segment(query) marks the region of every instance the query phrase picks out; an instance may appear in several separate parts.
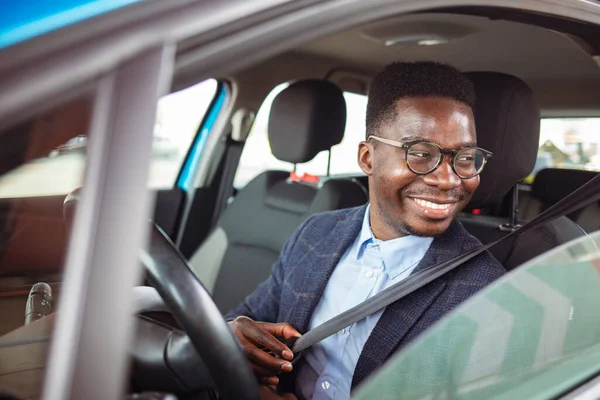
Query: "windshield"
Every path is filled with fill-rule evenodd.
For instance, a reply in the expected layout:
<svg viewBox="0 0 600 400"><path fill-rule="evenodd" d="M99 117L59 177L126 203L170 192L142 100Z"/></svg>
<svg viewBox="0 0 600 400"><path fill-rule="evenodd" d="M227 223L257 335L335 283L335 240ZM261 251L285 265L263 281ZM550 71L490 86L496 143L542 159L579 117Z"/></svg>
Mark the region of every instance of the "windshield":
<svg viewBox="0 0 600 400"><path fill-rule="evenodd" d="M394 357L367 383L352 397L358 399L542 399L553 398L600 372L600 312L598 306L600 295L600 232L570 243L543 255L510 273L475 296L447 316L405 350Z"/></svg>

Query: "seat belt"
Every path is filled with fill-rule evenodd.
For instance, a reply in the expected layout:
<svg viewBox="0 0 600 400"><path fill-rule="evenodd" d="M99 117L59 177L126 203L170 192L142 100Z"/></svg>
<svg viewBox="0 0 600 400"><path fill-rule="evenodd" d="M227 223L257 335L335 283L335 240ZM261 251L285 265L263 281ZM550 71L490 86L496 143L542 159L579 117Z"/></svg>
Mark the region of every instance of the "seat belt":
<svg viewBox="0 0 600 400"><path fill-rule="evenodd" d="M354 307L338 315L309 331L295 341L291 349L297 354L343 329L357 322L399 300L496 245L559 217L567 215L576 210L600 200L600 175L598 175L518 229L495 241L462 254L421 271L393 285Z"/></svg>
<svg viewBox="0 0 600 400"><path fill-rule="evenodd" d="M228 200L234 193L233 183L244 144L236 141L230 138L226 138L225 151L223 169L219 185L213 216L212 227L214 227L218 221L222 213L228 205Z"/></svg>
<svg viewBox="0 0 600 400"><path fill-rule="evenodd" d="M233 195L234 190L233 183L245 142L254 121L254 113L245 109L238 109L231 118L232 130L231 135L226 139L223 171L219 185L213 216L212 227L214 227L223 212L227 206L229 198Z"/></svg>

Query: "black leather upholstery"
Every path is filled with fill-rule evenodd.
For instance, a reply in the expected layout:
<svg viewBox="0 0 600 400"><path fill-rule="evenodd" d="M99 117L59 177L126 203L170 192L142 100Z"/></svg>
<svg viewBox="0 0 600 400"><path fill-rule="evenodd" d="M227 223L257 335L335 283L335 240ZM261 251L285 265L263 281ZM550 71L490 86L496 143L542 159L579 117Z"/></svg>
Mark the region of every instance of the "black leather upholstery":
<svg viewBox="0 0 600 400"><path fill-rule="evenodd" d="M493 152L493 157L481 175L480 185L471 202L471 206L497 205L509 191L532 171L537 155L539 140L540 112L531 89L520 79L505 74L489 72L473 72L466 75L473 81L476 91L477 101L475 115L478 145ZM584 234L581 228L567 217L562 217L552 222L541 226L520 236L515 241L494 247L491 252L509 270L550 249ZM468 231L484 243L488 243L507 235L498 227L509 222L508 217L500 217L469 215L463 215L458 218Z"/></svg>
<svg viewBox="0 0 600 400"><path fill-rule="evenodd" d="M213 291L213 297L222 312L226 312L237 305L269 276L273 264L277 259L285 242L304 219L315 213L366 204L368 198L365 190L356 180L344 179L324 179L318 186L290 180L290 173L285 171L267 171L256 177L242 189L220 218L218 224L226 233L228 245ZM344 95L335 85L325 81L311 80L294 83L280 93L273 103L270 115L269 138L273 154L279 159L290 162L308 162L319 152L327 149L341 141L345 129L346 113Z"/></svg>

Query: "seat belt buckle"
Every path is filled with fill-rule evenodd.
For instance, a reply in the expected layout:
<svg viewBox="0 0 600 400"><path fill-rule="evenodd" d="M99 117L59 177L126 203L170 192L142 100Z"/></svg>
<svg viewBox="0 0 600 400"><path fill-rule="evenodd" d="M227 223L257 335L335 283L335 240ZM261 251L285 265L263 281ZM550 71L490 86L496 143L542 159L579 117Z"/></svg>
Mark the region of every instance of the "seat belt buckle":
<svg viewBox="0 0 600 400"><path fill-rule="evenodd" d="M503 224L498 226L498 229L503 232L513 232L519 229L521 226L520 224L514 225L507 223L508 224Z"/></svg>

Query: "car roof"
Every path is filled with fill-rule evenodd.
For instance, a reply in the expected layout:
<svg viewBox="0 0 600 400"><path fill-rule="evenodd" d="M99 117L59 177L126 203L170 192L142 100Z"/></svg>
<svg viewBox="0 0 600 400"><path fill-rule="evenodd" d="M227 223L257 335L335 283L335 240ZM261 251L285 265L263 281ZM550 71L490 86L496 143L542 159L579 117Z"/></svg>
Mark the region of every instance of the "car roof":
<svg viewBox="0 0 600 400"><path fill-rule="evenodd" d="M240 79L245 80L250 76L254 87L263 82L268 86L296 79L328 77L346 91L366 94L372 76L390 62L431 60L450 64L464 71L491 71L509 74L524 80L533 90L544 117L600 117L600 101L597 95L600 85L600 69L593 55L596 43L585 34L597 32L598 27L585 24L585 32L578 35L558 31L573 28L559 25L564 21L553 20L553 29L541 25L540 20L527 23L511 20L519 18L509 13L495 15L492 19L482 10L480 16L463 11L434 11L400 15L357 26L314 40L239 73ZM417 45L417 38L440 37L449 42L436 45Z"/></svg>
<svg viewBox="0 0 600 400"><path fill-rule="evenodd" d="M86 19L118 9L144 0L57 0L42 2L35 0L22 0L5 3L0 14L0 49L4 48L29 39Z"/></svg>

